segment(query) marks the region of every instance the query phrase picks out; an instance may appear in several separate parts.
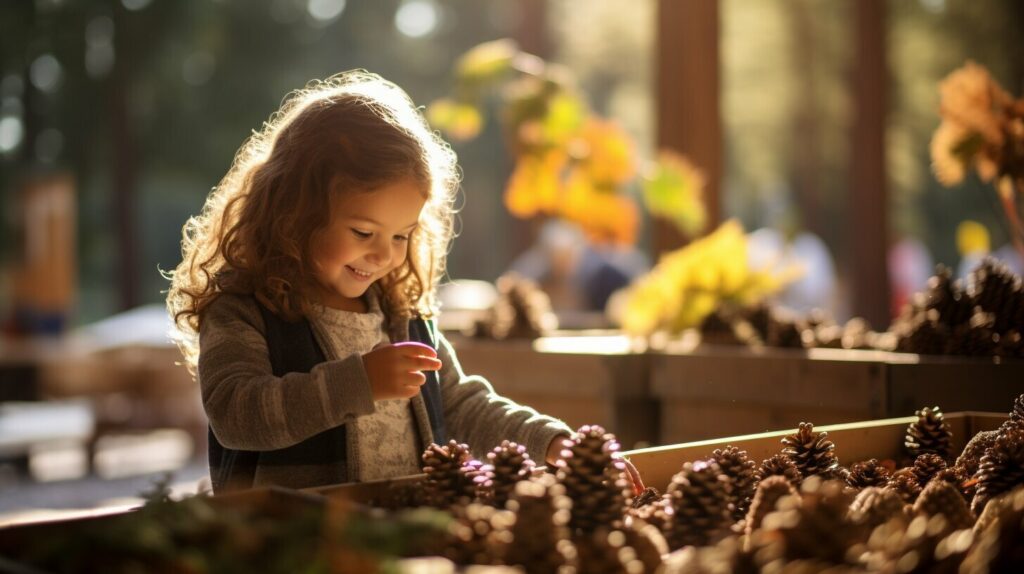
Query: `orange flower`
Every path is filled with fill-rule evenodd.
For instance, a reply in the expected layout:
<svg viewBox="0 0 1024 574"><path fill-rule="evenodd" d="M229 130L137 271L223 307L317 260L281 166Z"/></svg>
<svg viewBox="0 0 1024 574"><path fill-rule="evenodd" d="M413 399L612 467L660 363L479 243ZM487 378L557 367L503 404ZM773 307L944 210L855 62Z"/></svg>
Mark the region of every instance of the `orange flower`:
<svg viewBox="0 0 1024 574"><path fill-rule="evenodd" d="M618 193L614 189L600 188L590 177L590 171L577 167L572 169L566 183L566 196L560 213L563 217L578 224L593 242L629 245L635 243L640 221L639 211L635 202L628 196Z"/></svg>
<svg viewBox="0 0 1024 574"><path fill-rule="evenodd" d="M565 154L558 150L551 150L545 153L521 155L508 182L505 193L505 203L507 208L515 217L528 218L541 213L554 213L557 209L561 188L560 176L566 161Z"/></svg>
<svg viewBox="0 0 1024 574"><path fill-rule="evenodd" d="M616 123L591 117L583 128L578 139L571 145L570 152L588 170L593 181L600 185L615 186L624 184L636 176L636 162L634 145L628 134Z"/></svg>

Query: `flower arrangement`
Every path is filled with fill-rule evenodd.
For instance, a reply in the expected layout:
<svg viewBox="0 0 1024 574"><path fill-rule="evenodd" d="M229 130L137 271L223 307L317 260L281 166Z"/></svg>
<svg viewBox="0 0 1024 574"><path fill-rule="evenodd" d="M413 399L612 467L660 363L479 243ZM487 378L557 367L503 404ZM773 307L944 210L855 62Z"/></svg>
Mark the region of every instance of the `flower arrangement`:
<svg viewBox="0 0 1024 574"><path fill-rule="evenodd" d="M782 288L795 274L797 270L788 270L781 273L753 269L749 264L747 254L747 239L741 224L735 220L729 220L712 233L677 250L664 255L652 271L638 279L626 290L621 322L624 330L632 335L650 335L658 331L678 334L686 329L696 327L722 304L733 303L742 306L751 305Z"/></svg>
<svg viewBox="0 0 1024 574"><path fill-rule="evenodd" d="M701 197L705 179L702 173L683 156L665 150L653 161L640 161L632 138L615 122L599 116L589 108L567 69L521 51L513 41L505 39L481 44L464 54L455 66L455 86L450 96L431 103L427 111L429 122L455 141L472 139L479 134L485 122L484 107L489 95L497 91L501 100L500 116L507 145L516 161L504 193L504 202L510 213L519 218L553 216L578 224L593 244L630 245L636 241L642 219L630 186L639 179L644 205L649 212L673 222L686 236L700 235L707 221Z"/></svg>
<svg viewBox="0 0 1024 574"><path fill-rule="evenodd" d="M984 67L969 60L965 65L949 74L939 85L941 123L934 133L930 147L934 171L939 182L946 186L953 186L961 183L970 169L974 170L983 182L994 183L1010 228L1013 244L1024 257L1024 228L1019 197L1024 187L1024 99L1015 99L998 84Z"/></svg>

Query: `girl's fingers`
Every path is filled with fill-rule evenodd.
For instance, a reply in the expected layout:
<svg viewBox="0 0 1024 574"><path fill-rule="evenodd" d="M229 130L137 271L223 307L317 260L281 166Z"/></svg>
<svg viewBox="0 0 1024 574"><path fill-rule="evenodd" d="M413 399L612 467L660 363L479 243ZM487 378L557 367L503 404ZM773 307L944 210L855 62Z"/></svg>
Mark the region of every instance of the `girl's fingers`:
<svg viewBox="0 0 1024 574"><path fill-rule="evenodd" d="M412 341L396 343L392 346L402 351L403 356L426 356L436 358L437 354L436 350L428 345L421 343Z"/></svg>

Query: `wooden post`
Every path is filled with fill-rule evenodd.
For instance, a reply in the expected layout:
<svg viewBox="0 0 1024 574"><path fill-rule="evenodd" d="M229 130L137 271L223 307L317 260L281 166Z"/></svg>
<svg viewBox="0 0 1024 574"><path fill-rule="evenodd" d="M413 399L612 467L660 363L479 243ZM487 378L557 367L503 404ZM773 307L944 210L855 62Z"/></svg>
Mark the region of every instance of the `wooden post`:
<svg viewBox="0 0 1024 574"><path fill-rule="evenodd" d="M688 156L706 174L705 203L708 213L708 228L713 229L721 219L721 185L723 165L722 126L720 115L719 5L717 0L659 0L657 23L657 143L660 148L667 148ZM687 241L671 224L659 221L654 223L653 244L654 255L679 247Z"/></svg>
<svg viewBox="0 0 1024 574"><path fill-rule="evenodd" d="M886 28L886 2L882 0L860 0L851 3L854 14L855 59L851 81L853 85L855 113L852 136L851 186L848 199L849 213L844 234L849 264L844 274L851 288L853 313L867 319L875 329L885 329L890 323L890 293L887 269L888 231L885 156L885 130L887 103Z"/></svg>

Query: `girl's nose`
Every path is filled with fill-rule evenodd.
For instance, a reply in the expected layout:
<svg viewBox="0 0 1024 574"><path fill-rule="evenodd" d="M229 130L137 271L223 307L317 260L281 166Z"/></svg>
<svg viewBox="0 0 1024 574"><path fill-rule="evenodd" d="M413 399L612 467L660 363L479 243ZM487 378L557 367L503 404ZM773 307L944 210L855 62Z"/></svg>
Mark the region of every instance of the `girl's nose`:
<svg viewBox="0 0 1024 574"><path fill-rule="evenodd" d="M389 242L385 241L379 241L374 243L372 250L367 255L368 261L380 267L386 266L390 262L392 255L392 248Z"/></svg>

